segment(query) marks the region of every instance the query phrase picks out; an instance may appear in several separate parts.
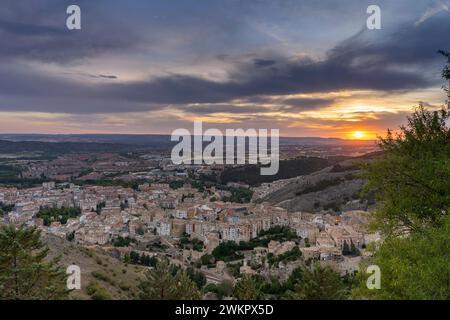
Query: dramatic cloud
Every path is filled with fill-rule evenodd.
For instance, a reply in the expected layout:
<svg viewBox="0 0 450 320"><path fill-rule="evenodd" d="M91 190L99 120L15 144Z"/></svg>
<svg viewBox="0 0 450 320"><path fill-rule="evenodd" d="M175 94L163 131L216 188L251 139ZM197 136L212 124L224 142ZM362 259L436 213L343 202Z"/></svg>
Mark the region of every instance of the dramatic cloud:
<svg viewBox="0 0 450 320"><path fill-rule="evenodd" d="M125 5L119 0L74 1L82 7L82 31L70 31L65 28L66 6L74 2L67 0L18 1L3 0L0 9L0 113L27 112L59 115L74 122L101 115L104 127L109 125L122 129L135 121L175 123L198 116L212 121L257 124L288 124L293 128L316 122L321 129L327 120L332 127L345 122L369 121L376 112L386 110L372 96L381 94L393 98L409 92L421 92L440 87L440 71L443 61L437 53L439 49L450 49L445 35L450 34L450 20L445 1L419 4L401 0L395 2L381 0L383 28L379 30L365 30L366 10L369 0L353 0L342 4L332 0L319 2L288 0L277 2L267 0L247 1L138 1ZM405 101L397 101L396 112L407 105L430 98L418 96ZM388 112L380 121L385 121L393 115ZM152 114L143 120L137 114ZM128 122L125 114L133 113ZM376 107L372 113L370 102ZM358 91L362 97L354 97Z"/></svg>
<svg viewBox="0 0 450 320"><path fill-rule="evenodd" d="M300 59L256 60L245 63L240 63L230 72L226 81L215 81L187 75L174 75L158 77L145 81L130 81L124 82L85 84L69 80L61 80L56 77L37 73L8 71L1 79L0 95L33 96L61 98L76 100L58 107L65 109L79 100L85 105L90 100L104 100L104 106L98 109L99 101L82 108L67 109L66 112L107 112L110 101L123 102L123 112L150 109L156 105L168 104L217 103L229 102L235 99L260 95L280 95L325 92L345 90L379 90L383 91L410 90L435 85L438 78L420 68L437 59L437 48L444 48L448 46L444 38L431 36L432 34L450 34L450 20L442 18L428 21L420 26L406 28L385 34L381 39L371 39L367 31L361 32L332 49L324 59L318 61L304 57ZM114 79L114 76L97 75L96 77ZM118 112L117 108L112 107L110 112ZM9 107L3 103L0 107L4 109ZM35 112L37 105L29 106Z"/></svg>

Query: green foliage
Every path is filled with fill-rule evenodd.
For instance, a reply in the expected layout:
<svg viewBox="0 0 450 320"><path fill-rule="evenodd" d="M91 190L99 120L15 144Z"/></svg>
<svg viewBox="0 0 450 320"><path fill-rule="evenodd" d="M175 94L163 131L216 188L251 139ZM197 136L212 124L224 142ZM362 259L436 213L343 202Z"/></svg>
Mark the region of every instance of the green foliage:
<svg viewBox="0 0 450 320"><path fill-rule="evenodd" d="M118 237L112 240L112 245L113 243L114 247L126 247L130 245L132 243L136 243L136 240L132 238L128 237L130 236L124 237L118 236Z"/></svg>
<svg viewBox="0 0 450 320"><path fill-rule="evenodd" d="M15 206L14 204L10 205L5 204L1 202L0 203L0 216L6 214L7 214L12 211Z"/></svg>
<svg viewBox="0 0 450 320"><path fill-rule="evenodd" d="M201 298L201 293L198 289L197 285L190 277L188 273L177 268L171 268L167 260L162 260L157 263L155 268L147 270L145 274L146 278L139 283L138 287L140 291L139 295L142 300L164 300L173 299L192 300Z"/></svg>
<svg viewBox="0 0 450 320"><path fill-rule="evenodd" d="M138 252L132 251L131 250L130 254L126 254L123 259L125 263L128 263L140 265L152 267L155 267L158 261L157 257L147 255L143 253L140 256Z"/></svg>
<svg viewBox="0 0 450 320"><path fill-rule="evenodd" d="M216 260L221 260L227 262L242 259L243 255L238 251L251 250L260 246L266 247L270 241L274 240L279 241L289 241L298 238L295 232L288 227L282 226L275 226L265 231L263 229L257 237L252 239L248 242L242 241L238 244L233 241L228 241L220 243L212 252L212 257ZM204 255L202 258L202 264L206 265L214 263L209 255Z"/></svg>
<svg viewBox="0 0 450 320"><path fill-rule="evenodd" d="M287 279L282 285L285 293L282 295L286 296L286 292L290 292L294 291L295 287L302 281L305 267L299 267L295 269L294 269Z"/></svg>
<svg viewBox="0 0 450 320"><path fill-rule="evenodd" d="M213 256L209 254L204 254L200 259L202 265L210 265L214 266L215 261L214 256Z"/></svg>
<svg viewBox="0 0 450 320"><path fill-rule="evenodd" d="M140 290L140 298L144 300L166 300L172 298L172 294L171 290L174 285L174 279L172 275L168 272L169 264L167 260L163 260L158 262L155 268L150 270L147 270L145 274L146 279L140 282L138 286Z"/></svg>
<svg viewBox="0 0 450 320"><path fill-rule="evenodd" d="M221 300L225 297L229 297L232 296L234 287L233 284L234 283L230 280L225 280L220 283L216 285L211 283L205 286L204 291L205 292L214 292L219 300Z"/></svg>
<svg viewBox="0 0 450 320"><path fill-rule="evenodd" d="M240 250L251 250L257 247L267 247L269 242L273 240L274 241L281 241L281 242L294 240L299 238L298 237L293 229L285 226L274 226L267 230L261 230L257 237L250 240L250 241L246 242L240 241Z"/></svg>
<svg viewBox="0 0 450 320"><path fill-rule="evenodd" d="M299 238L298 237L295 232L295 231L288 227L284 226L275 226L265 231L261 229L261 231L256 238L252 238L252 239L246 242L244 241L240 241L237 250L241 251L242 250L252 250L257 247L267 247L268 243L273 240L282 242L287 241L291 241Z"/></svg>
<svg viewBox="0 0 450 320"><path fill-rule="evenodd" d="M261 284L256 277L246 275L238 281L234 289L233 295L236 299L241 300L259 300L262 296L261 288Z"/></svg>
<svg viewBox="0 0 450 320"><path fill-rule="evenodd" d="M186 269L186 272L190 278L197 286L200 289L204 287L206 283L206 278L204 274L200 271L198 271L191 267L190 267Z"/></svg>
<svg viewBox="0 0 450 320"><path fill-rule="evenodd" d="M381 290L367 290L366 282L369 275L364 272L358 274L359 285L353 292L355 297L379 299L436 300L440 299L445 300L450 300L450 215L447 214L445 223L438 227L429 228L422 233L413 234L408 237L387 239L375 252L374 259L369 263L380 266L381 273ZM366 270L367 265L362 265L360 270Z"/></svg>
<svg viewBox="0 0 450 320"><path fill-rule="evenodd" d="M143 253L142 253L139 260L139 264L146 266L155 267L158 261L156 257L152 256L146 255Z"/></svg>
<svg viewBox="0 0 450 320"><path fill-rule="evenodd" d="M193 250L201 252L203 250L204 246L204 242L196 238L190 239L189 235L185 234L183 234L179 241L180 247L184 249L193 249Z"/></svg>
<svg viewBox="0 0 450 320"><path fill-rule="evenodd" d="M212 252L212 256L217 260L221 260L226 262L240 259L244 258L242 254L238 252L240 248L239 245L232 241L227 241L219 244Z"/></svg>
<svg viewBox="0 0 450 320"><path fill-rule="evenodd" d="M91 298L93 300L112 300L112 296L110 294L105 288L101 286L95 281L90 281L86 289L86 290L88 294Z"/></svg>
<svg viewBox="0 0 450 320"><path fill-rule="evenodd" d="M78 217L81 213L81 208L67 208L63 207L61 208L41 208L36 216L43 219L45 226L49 226L51 223L56 221L62 224L66 224L67 220L70 218L74 218Z"/></svg>
<svg viewBox="0 0 450 320"><path fill-rule="evenodd" d="M261 231L258 236L260 238L264 237L266 239L270 242L271 240L280 241L290 241L298 238L295 232L295 231L288 227L284 226L274 226L269 229L265 231L266 230L261 230Z"/></svg>
<svg viewBox="0 0 450 320"><path fill-rule="evenodd" d="M310 247L311 246L309 240L309 238L305 238L304 241L305 247Z"/></svg>
<svg viewBox="0 0 450 320"><path fill-rule="evenodd" d="M381 290L366 290L366 281L367 275L362 271L358 277L359 285L353 295L381 299L450 299L450 260L449 256L450 230L450 130L448 123L450 116L449 101L447 105L436 111L429 111L421 104L408 119L407 125L400 127L400 133L394 134L389 130L387 136L381 140L380 146L384 152L382 157L365 167L365 175L368 181L366 190L374 190L377 198L377 209L373 217L373 227L382 231L385 237L384 242L374 250L374 263L381 268ZM443 72L443 78L450 81L450 54L443 53L448 59L448 63Z"/></svg>
<svg viewBox="0 0 450 320"><path fill-rule="evenodd" d="M261 286L261 290L264 295L269 295L277 297L279 297L284 294L287 289L286 288L285 284L281 282L275 277L270 277L269 279L265 280L261 280L262 284Z"/></svg>
<svg viewBox="0 0 450 320"><path fill-rule="evenodd" d="M173 292L172 299L179 300L200 300L202 296L200 292L196 283L192 280L187 272L182 271L178 271L178 272L174 278L174 286L171 291Z"/></svg>
<svg viewBox="0 0 450 320"><path fill-rule="evenodd" d="M178 189L183 187L184 185L184 181L180 180L174 180L169 182L169 185L171 189Z"/></svg>
<svg viewBox="0 0 450 320"><path fill-rule="evenodd" d="M75 238L75 231L71 231L73 232L68 232L66 235L66 240L69 241L73 241Z"/></svg>
<svg viewBox="0 0 450 320"><path fill-rule="evenodd" d="M18 228L11 225L0 227L0 299L41 300L63 299L67 298L66 279L65 270L59 267L57 258L52 260L47 259L48 249L40 239L40 231L35 228Z"/></svg>
<svg viewBox="0 0 450 320"><path fill-rule="evenodd" d="M243 203L249 203L253 195L253 191L248 189L240 188L231 188L230 190L232 194L230 197L222 197L222 201L226 202Z"/></svg>
<svg viewBox="0 0 450 320"><path fill-rule="evenodd" d="M234 298L243 299L250 296L256 299L346 299L353 283L353 277L349 276L341 277L339 274L328 267L324 268L319 265L315 265L311 267L303 266L294 269L285 282L276 277L272 277L266 278L260 275L249 276L245 276L241 285L237 284L234 293Z"/></svg>
<svg viewBox="0 0 450 320"><path fill-rule="evenodd" d="M350 244L345 241L344 241L343 245L342 254L346 256L355 256L359 255L359 251L354 244L352 240L351 239Z"/></svg>
<svg viewBox="0 0 450 320"><path fill-rule="evenodd" d="M203 183L203 182L195 180L192 180L190 183L192 187L192 188L196 188L199 192L201 192L205 191L205 187Z"/></svg>
<svg viewBox="0 0 450 320"><path fill-rule="evenodd" d="M97 214L100 214L103 207L104 208L106 206L106 202L103 201L96 205L96 210L95 210Z"/></svg>
<svg viewBox="0 0 450 320"><path fill-rule="evenodd" d="M240 276L240 267L243 266L243 262L241 260L240 262L228 263L227 266L227 270L232 276L236 278Z"/></svg>
<svg viewBox="0 0 450 320"><path fill-rule="evenodd" d="M328 266L323 267L318 263L310 267L303 268L300 282L295 285L293 298L297 299L304 300L340 300L348 298L348 291L340 275Z"/></svg>
<svg viewBox="0 0 450 320"><path fill-rule="evenodd" d="M279 265L277 264L281 262L285 263L290 261L294 261L298 260L301 256L302 254L298 246L295 246L293 249L277 256L273 255L269 255L267 256L268 262L270 266L275 265Z"/></svg>
<svg viewBox="0 0 450 320"><path fill-rule="evenodd" d="M373 227L381 230L387 235L397 235L402 232L404 227L415 232L440 223L450 205L450 130L446 123L450 116L448 108L443 108L439 111L428 111L421 104L408 119L408 124L401 127L401 132L395 135L389 130L386 137L381 139L380 146L384 152L381 158L365 166L365 176L368 181L365 191L375 190L378 206L375 216Z"/></svg>

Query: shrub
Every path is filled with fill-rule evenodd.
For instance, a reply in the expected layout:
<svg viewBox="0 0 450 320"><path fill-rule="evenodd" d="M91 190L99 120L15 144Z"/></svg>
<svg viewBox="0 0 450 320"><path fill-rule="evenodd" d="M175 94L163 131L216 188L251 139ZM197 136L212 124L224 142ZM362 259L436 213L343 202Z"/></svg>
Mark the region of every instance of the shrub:
<svg viewBox="0 0 450 320"><path fill-rule="evenodd" d="M108 291L104 288L94 281L90 281L86 289L89 296L94 300L110 300L113 298L112 297Z"/></svg>

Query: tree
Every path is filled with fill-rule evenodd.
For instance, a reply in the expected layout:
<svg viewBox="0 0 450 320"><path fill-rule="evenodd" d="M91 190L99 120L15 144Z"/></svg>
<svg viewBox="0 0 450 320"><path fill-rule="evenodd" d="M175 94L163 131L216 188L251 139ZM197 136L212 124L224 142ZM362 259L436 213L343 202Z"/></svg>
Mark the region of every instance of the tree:
<svg viewBox="0 0 450 320"><path fill-rule="evenodd" d="M174 284L174 278L170 272L168 272L169 268L169 264L167 260L163 259L157 263L155 268L147 270L145 274L146 279L140 282L138 286L140 290L140 298L144 300L163 300L172 299L172 294L171 289Z"/></svg>
<svg viewBox="0 0 450 320"><path fill-rule="evenodd" d="M214 264L215 259L214 258L212 255L208 254L203 254L205 255L201 256L200 260L202 265L210 265Z"/></svg>
<svg viewBox="0 0 450 320"><path fill-rule="evenodd" d="M423 103L419 104L411 116L407 117L407 124L400 127L400 131L395 134L389 129L385 138L380 138L380 146L383 152L381 158L366 165L364 169L368 181L364 191L375 191L378 205L372 226L382 231L388 236L395 236L402 233L406 230L410 232L419 232L430 226L436 226L442 223L445 214L450 206L450 155L450 128L448 124L450 117L450 105L448 100L440 110L431 111L425 108ZM450 54L441 52L448 60L447 64L442 73L444 79L450 82ZM450 91L446 89L447 93L450 99Z"/></svg>
<svg viewBox="0 0 450 320"><path fill-rule="evenodd" d="M81 213L81 208L67 208L63 207L61 208L40 208L39 212L35 215L39 218L42 218L45 226L50 226L52 222L56 221L62 224L66 224L69 218L74 218L78 217Z"/></svg>
<svg viewBox="0 0 450 320"><path fill-rule="evenodd" d="M380 146L384 152L381 158L365 166L365 173L368 183L365 187L366 191L375 191L378 207L375 216L373 227L379 229L389 236L396 236L407 230L411 232L419 232L426 228L440 223L443 217L443 213L450 207L450 147L450 131L445 122L450 118L450 114L447 107L437 111L429 111L420 105L408 119L408 125L400 128L401 132L395 135L389 130L386 137L381 139Z"/></svg>
<svg viewBox="0 0 450 320"><path fill-rule="evenodd" d="M191 279L187 273L183 271L179 271L174 279L174 287L170 290L172 290L174 299L183 300L200 300L202 296L195 282L191 280Z"/></svg>
<svg viewBox="0 0 450 320"><path fill-rule="evenodd" d="M349 255L350 253L350 249L348 244L346 240L344 240L342 252L343 255Z"/></svg>
<svg viewBox="0 0 450 320"><path fill-rule="evenodd" d="M292 291L295 289L296 285L300 283L303 279L304 267L298 267L292 271L287 280L283 284L285 291ZM289 296L289 292L287 294L287 296Z"/></svg>
<svg viewBox="0 0 450 320"><path fill-rule="evenodd" d="M169 264L168 260L164 259L157 263L155 268L147 270L145 275L146 279L140 282L138 286L140 290L139 298L146 300L169 300L173 299L190 300L196 300L201 299L201 294L195 282L190 277L188 273L175 266Z"/></svg>
<svg viewBox="0 0 450 320"><path fill-rule="evenodd" d="M234 293L233 294L236 299L241 300L255 300L260 299L262 294L261 290L260 285L253 276L245 275L236 285L234 289Z"/></svg>
<svg viewBox="0 0 450 320"><path fill-rule="evenodd" d="M358 255L359 253L359 252L358 248L357 248L351 238L350 243L350 255Z"/></svg>
<svg viewBox="0 0 450 320"><path fill-rule="evenodd" d="M219 300L221 300L225 297L228 297L232 295L234 286L232 281L228 279L225 279L220 283L216 285L216 284L211 283L205 286L204 288L204 292L214 292Z"/></svg>
<svg viewBox="0 0 450 320"><path fill-rule="evenodd" d="M66 233L66 240L71 241L73 241L75 238L75 231L70 232Z"/></svg>
<svg viewBox="0 0 450 320"><path fill-rule="evenodd" d="M407 120L407 126L400 126L400 132L395 135L389 130L386 137L381 139L380 145L383 151L382 157L365 166L365 175L368 181L365 189L374 191L377 199L377 207L373 217L373 227L382 231L384 238L383 243L374 249L373 264L379 265L381 272L381 289L368 291L366 287L367 275L361 271L359 275L359 285L353 292L357 296L386 299L449 299L450 286L449 255L450 231L449 227L450 199L450 130L448 123L450 116L450 108L448 99L445 106L436 111L427 110L422 103ZM449 60L442 74L446 81L450 81L450 54L443 53ZM447 88L446 91L450 99L450 93ZM364 264L360 269L364 271Z"/></svg>
<svg viewBox="0 0 450 320"><path fill-rule="evenodd" d="M450 245L450 216L448 213L445 222L442 226L427 229L422 233L416 233L406 237L388 238L374 253L374 257L370 264L378 265L381 272L381 288L377 290L368 290L366 284L369 275L364 272L358 272L359 286L354 289L353 296L359 298L385 299L428 300L450 300ZM367 265L362 265L360 270L366 270Z"/></svg>
<svg viewBox="0 0 450 320"><path fill-rule="evenodd" d="M340 300L348 298L345 286L339 274L328 266L323 267L318 263L310 267L304 267L301 278L303 279L295 286L294 298L302 300Z"/></svg>
<svg viewBox="0 0 450 320"><path fill-rule="evenodd" d="M240 246L233 241L227 241L219 244L212 252L212 256L217 260L222 260L226 262L236 260L242 258L242 256L238 251Z"/></svg>
<svg viewBox="0 0 450 320"><path fill-rule="evenodd" d="M26 228L17 228L12 225L0 227L0 299L35 300L41 300L62 299L67 298L68 292L66 285L66 277L65 270L59 267L57 259L48 260L47 257L49 250L40 239L41 234L39 230L34 227Z"/></svg>
<svg viewBox="0 0 450 320"><path fill-rule="evenodd" d="M190 267L186 269L187 274L188 274L192 281L194 281L199 289L200 289L207 283L205 275L200 271L196 271L194 268Z"/></svg>
<svg viewBox="0 0 450 320"><path fill-rule="evenodd" d="M138 253L134 251L131 251L130 254L130 263L135 264L139 264L140 260L140 257Z"/></svg>

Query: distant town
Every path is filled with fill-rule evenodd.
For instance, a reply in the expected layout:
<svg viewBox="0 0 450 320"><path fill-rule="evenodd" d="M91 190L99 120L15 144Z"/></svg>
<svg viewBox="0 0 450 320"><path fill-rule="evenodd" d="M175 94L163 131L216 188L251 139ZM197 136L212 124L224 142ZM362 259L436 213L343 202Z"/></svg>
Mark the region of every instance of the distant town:
<svg viewBox="0 0 450 320"><path fill-rule="evenodd" d="M362 260L371 254L364 249L372 242L380 241L379 234L366 231L370 201L359 198L360 184L348 196L338 195L342 203L317 204L324 192L334 197L332 190L333 186L345 193L347 182L358 178L349 175L355 172L354 158L335 152L346 148L333 146L285 148L285 161L303 161L305 165L311 166L311 161L319 162L320 166L311 168L311 174L268 182L258 183L237 180L224 182L226 170L245 170L247 166L203 165L173 165L165 154L101 153L68 153L47 159L4 157L3 170L15 168L17 176L16 185L0 187L0 201L4 224L35 226L45 234L59 238L82 247L97 247L115 259L140 265L148 264L149 259L164 258L182 268L193 268L202 273L208 283L219 284L226 280L233 282L244 275L258 275L286 280L293 271L306 262L316 261L330 266L342 275L352 275ZM315 199L311 210L299 210L280 199L274 202L272 198L290 184L305 185L302 193ZM321 172L329 179L334 175L336 180L325 184L318 178ZM371 150L369 145L351 147L352 152ZM312 153L314 157L305 157L305 149ZM36 185L21 185L22 180ZM302 196L297 190L296 199Z"/></svg>

